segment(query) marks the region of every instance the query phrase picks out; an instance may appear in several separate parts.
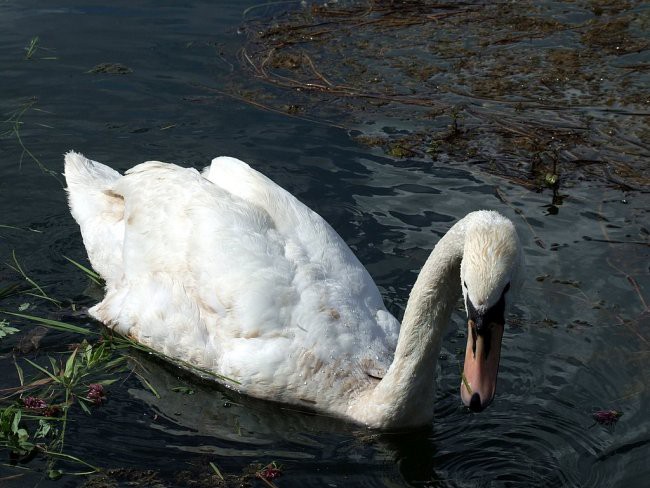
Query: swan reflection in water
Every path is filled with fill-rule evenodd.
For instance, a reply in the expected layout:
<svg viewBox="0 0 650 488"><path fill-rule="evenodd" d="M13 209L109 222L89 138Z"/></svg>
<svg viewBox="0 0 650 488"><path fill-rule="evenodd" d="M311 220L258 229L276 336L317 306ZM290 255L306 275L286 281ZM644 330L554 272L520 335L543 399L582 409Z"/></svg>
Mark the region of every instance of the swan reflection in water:
<svg viewBox="0 0 650 488"><path fill-rule="evenodd" d="M162 432L167 447L202 456L215 456L214 461L229 457L240 470L248 463L277 461L286 466L300 466L291 470L291 477L307 476L312 486L325 486L329 483L358 483L354 486L375 486L379 478L398 483L432 481L439 479L434 469L435 455L432 426L393 432L370 431L357 425L308 410L299 410L291 406L256 399L228 389L208 379L200 379L196 375L149 355L137 353L138 364L145 367L148 384L141 383L140 387L131 387L128 394L151 410L147 427Z"/></svg>

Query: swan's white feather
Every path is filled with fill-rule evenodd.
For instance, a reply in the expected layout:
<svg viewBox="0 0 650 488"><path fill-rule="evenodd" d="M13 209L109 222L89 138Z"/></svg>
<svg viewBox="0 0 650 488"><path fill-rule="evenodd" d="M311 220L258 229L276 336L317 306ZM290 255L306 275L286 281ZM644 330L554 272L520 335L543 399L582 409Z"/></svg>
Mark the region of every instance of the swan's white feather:
<svg viewBox="0 0 650 488"><path fill-rule="evenodd" d="M99 320L170 356L236 379L240 390L251 395L295 403L300 401L327 410L327 401L335 402L340 393L374 381L367 375L381 376L391 364L399 331L398 321L386 310L373 280L341 238L322 218L276 184L241 161L227 157L216 158L204 172L159 162L145 162L121 175L76 153L66 154L66 170L72 213L80 226L92 265L106 280L106 298L90 311ZM323 381L332 389L323 395ZM321 375L321 381L312 381L316 375Z"/></svg>
<svg viewBox="0 0 650 488"><path fill-rule="evenodd" d="M114 279L122 274L122 260L121 255L124 231L123 214L124 207L122 198L111 191L111 188L121 176L118 172L104 165L100 165L77 153L70 152L65 155L65 175L68 186L69 203L72 215L81 227L83 240L90 259L97 272L107 279Z"/></svg>

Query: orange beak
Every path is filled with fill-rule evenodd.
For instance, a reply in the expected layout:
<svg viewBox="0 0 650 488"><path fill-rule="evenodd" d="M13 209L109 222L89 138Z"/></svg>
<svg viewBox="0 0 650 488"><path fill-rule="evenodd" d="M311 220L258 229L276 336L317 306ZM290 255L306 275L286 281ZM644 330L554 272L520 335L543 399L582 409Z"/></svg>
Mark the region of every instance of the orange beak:
<svg viewBox="0 0 650 488"><path fill-rule="evenodd" d="M495 395L501 345L505 325L496 323L490 324L484 332L479 334L473 321L468 320L468 333L463 375L461 386L461 396L463 403L472 410L477 412L482 410L490 404Z"/></svg>

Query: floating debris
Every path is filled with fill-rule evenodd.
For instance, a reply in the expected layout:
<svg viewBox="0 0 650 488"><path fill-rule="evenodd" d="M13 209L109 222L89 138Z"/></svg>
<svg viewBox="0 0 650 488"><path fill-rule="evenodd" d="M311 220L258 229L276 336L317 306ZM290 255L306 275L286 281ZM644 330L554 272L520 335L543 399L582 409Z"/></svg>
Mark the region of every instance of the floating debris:
<svg viewBox="0 0 650 488"><path fill-rule="evenodd" d="M616 410L600 410L593 413L592 416L596 424L611 426L615 425L623 414L623 412Z"/></svg>
<svg viewBox="0 0 650 488"><path fill-rule="evenodd" d="M37 36L31 39L29 43L24 49L26 51L25 55L25 59L27 60L31 59L34 54L38 49L39 43L39 37Z"/></svg>
<svg viewBox="0 0 650 488"><path fill-rule="evenodd" d="M350 129L357 142L382 149L390 158L431 160L440 163L470 162L477 168L533 190L553 192L552 215L557 213L567 189L585 179L627 190L649 191L650 185L645 163L647 146L648 65L636 62L650 47L642 27L644 11L639 2L618 2L616 8L591 2L573 4L557 9L532 2L472 4L468 3L357 1L317 5L303 2L303 8L285 9L273 18L249 16L242 28L249 40L239 54L240 65L251 75L239 77L236 86L219 93L267 110L298 117L316 122Z"/></svg>
<svg viewBox="0 0 650 488"><path fill-rule="evenodd" d="M121 75L133 73L132 69L120 63L100 63L89 70L87 73L96 74L116 74Z"/></svg>

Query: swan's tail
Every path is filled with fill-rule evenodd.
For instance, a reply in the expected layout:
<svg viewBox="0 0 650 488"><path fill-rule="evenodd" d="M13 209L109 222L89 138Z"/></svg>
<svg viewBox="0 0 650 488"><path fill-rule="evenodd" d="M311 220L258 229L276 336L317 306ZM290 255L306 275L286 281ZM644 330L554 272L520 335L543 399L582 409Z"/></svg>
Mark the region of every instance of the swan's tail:
<svg viewBox="0 0 650 488"><path fill-rule="evenodd" d="M124 198L113 190L114 185L121 176L118 172L104 165L86 158L81 154L70 151L65 156L65 175L71 212L80 227L84 243L92 266L107 282L122 275L122 249L124 234Z"/></svg>

